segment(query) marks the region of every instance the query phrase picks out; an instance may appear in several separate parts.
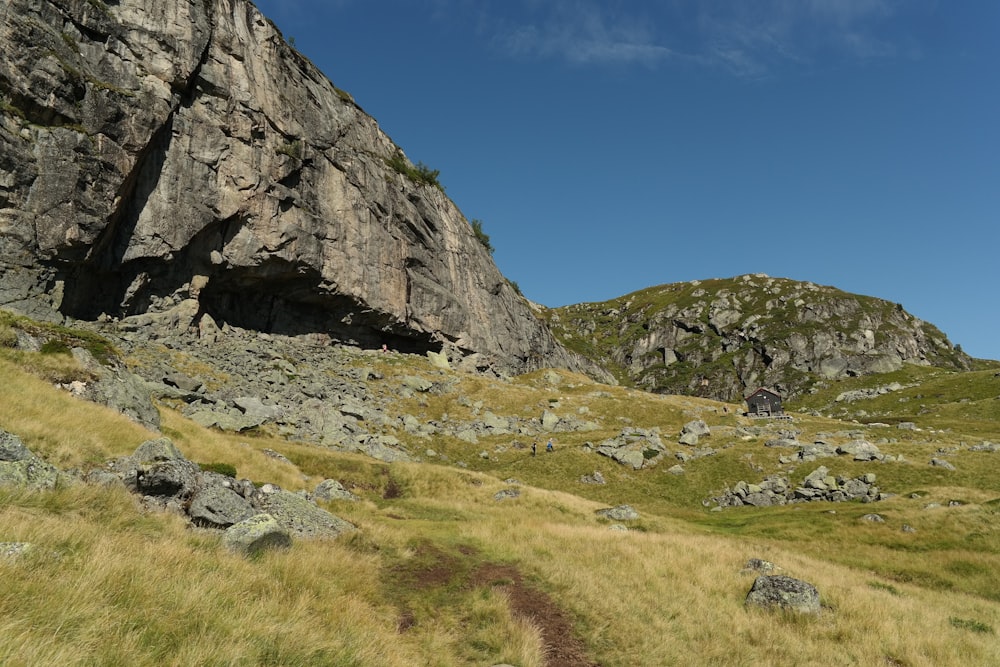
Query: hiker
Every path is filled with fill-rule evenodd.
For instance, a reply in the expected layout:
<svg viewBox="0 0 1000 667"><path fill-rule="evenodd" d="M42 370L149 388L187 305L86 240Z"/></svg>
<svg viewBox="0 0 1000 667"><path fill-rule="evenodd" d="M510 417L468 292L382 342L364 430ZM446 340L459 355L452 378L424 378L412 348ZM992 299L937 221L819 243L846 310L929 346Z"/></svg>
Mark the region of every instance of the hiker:
<svg viewBox="0 0 1000 667"><path fill-rule="evenodd" d="M537 444L537 442L533 442L531 448L531 450L532 456L536 456Z"/></svg>
<svg viewBox="0 0 1000 667"><path fill-rule="evenodd" d="M551 438L550 438L547 443L546 447L546 451L550 453L554 451L554 448L553 443Z"/></svg>

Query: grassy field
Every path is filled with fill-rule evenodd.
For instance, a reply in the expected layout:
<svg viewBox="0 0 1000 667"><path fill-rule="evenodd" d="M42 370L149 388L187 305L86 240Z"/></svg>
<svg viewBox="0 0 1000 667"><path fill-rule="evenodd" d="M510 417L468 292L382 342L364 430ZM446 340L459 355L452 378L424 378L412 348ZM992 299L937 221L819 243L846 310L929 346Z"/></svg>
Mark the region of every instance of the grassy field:
<svg viewBox="0 0 1000 667"><path fill-rule="evenodd" d="M259 434L248 436L205 430L166 408L162 412L163 430L192 461L230 463L243 478L309 491L323 478L338 478L362 500L327 504L328 509L361 529L337 540L297 541L290 550L245 559L225 552L216 533L191 529L175 516L143 513L125 491L76 485L45 492L0 488L0 542L31 542L27 556L0 560L0 664L9 665L627 665L1000 665L1000 588L1000 453L968 451L968 445L999 438L995 370L951 374L918 372L899 383L916 385L851 407L871 414L878 426L827 417L839 393L875 379L855 379L794 408L799 440L845 441L858 432L905 462L863 463L837 458L786 466L750 421L737 415L738 406L603 386L567 372L543 371L505 381L455 375L456 392L399 399L398 409L421 419L471 420L484 413L539 418L544 410L596 423L596 430L555 433L556 452L530 456L530 436L483 436L474 444L450 437L419 438L395 432L424 463L389 463ZM0 352L0 428L18 434L33 451L63 468L99 466L107 458L128 454L151 434L108 409L74 399L51 383L76 372L64 354L44 360ZM701 502L727 486L779 473L798 480L822 463L845 477L875 471L880 488L896 495L878 504L818 503L712 511ZM645 470L627 469L587 448L628 428L656 428L672 452L681 426L695 417L707 421L714 455L687 462L682 476L666 472L673 461ZM743 569L752 556L776 563L781 573L807 580L819 589L824 610L817 617L765 612L743 606L755 575ZM404 375L441 376L424 359L395 356L380 363L380 393ZM594 511L627 502L641 513L625 533ZM602 471L606 485L581 484L580 476ZM956 471L930 467L929 458L945 455ZM520 496L498 502L493 494L515 487ZM925 408L881 415L916 400ZM282 452L292 464L267 457L264 448ZM898 430L897 421L915 421L919 430ZM883 516L882 524L861 519L872 511Z"/></svg>

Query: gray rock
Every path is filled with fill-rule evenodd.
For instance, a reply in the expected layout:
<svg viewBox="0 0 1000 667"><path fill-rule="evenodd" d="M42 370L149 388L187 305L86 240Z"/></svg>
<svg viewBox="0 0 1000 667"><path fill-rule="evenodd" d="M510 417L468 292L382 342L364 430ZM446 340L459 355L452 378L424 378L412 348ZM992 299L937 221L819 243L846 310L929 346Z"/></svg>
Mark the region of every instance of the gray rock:
<svg viewBox="0 0 1000 667"><path fill-rule="evenodd" d="M637 470L656 466L663 458L666 449L659 437L658 431L654 429L623 429L621 433L617 436L599 443L595 450L599 454L609 457L618 462Z"/></svg>
<svg viewBox="0 0 1000 667"><path fill-rule="evenodd" d="M885 519L881 515L873 513L869 513L862 516L862 520L863 520L875 523L884 523Z"/></svg>
<svg viewBox="0 0 1000 667"><path fill-rule="evenodd" d="M683 445L694 446L698 444L699 441L699 437L696 433L692 433L681 433L678 439L678 443Z"/></svg>
<svg viewBox="0 0 1000 667"><path fill-rule="evenodd" d="M765 442L765 446L769 447L792 448L801 446L801 444L796 438L773 438L775 439L770 439Z"/></svg>
<svg viewBox="0 0 1000 667"><path fill-rule="evenodd" d="M803 485L807 488L823 491L828 490L829 486L826 480L829 476L829 469L825 466L820 466L805 477Z"/></svg>
<svg viewBox="0 0 1000 667"><path fill-rule="evenodd" d="M214 528L227 528L253 516L255 512L249 502L232 489L225 486L212 475L202 475L202 487L197 490L192 497L188 513L193 522L198 526Z"/></svg>
<svg viewBox="0 0 1000 667"><path fill-rule="evenodd" d="M862 461L879 460L883 457L877 446L865 440L854 440L843 445L837 446L837 454L843 454L852 455L855 461Z"/></svg>
<svg viewBox="0 0 1000 667"><path fill-rule="evenodd" d="M767 574L772 572L775 570L775 566L772 562L758 558L749 558L744 567L744 571L755 572L759 572Z"/></svg>
<svg viewBox="0 0 1000 667"><path fill-rule="evenodd" d="M520 490L515 488L510 489L504 489L494 494L493 499L499 501L516 498L520 496Z"/></svg>
<svg viewBox="0 0 1000 667"><path fill-rule="evenodd" d="M185 392L192 393L196 393L203 390L204 386L203 382L178 372L172 372L165 375L162 380L164 384L175 387Z"/></svg>
<svg viewBox="0 0 1000 667"><path fill-rule="evenodd" d="M132 455L132 458L139 463L149 463L162 461L179 460L186 460L183 455L170 439L166 438L160 438L145 441L139 445Z"/></svg>
<svg viewBox="0 0 1000 667"><path fill-rule="evenodd" d="M424 378L413 376L406 376L402 378L402 385L416 392L421 392L421 393L430 391L433 386L433 382Z"/></svg>
<svg viewBox="0 0 1000 667"><path fill-rule="evenodd" d="M88 471L83 478L86 483L96 486L111 487L116 487L125 486L120 476L106 470L101 469Z"/></svg>
<svg viewBox="0 0 1000 667"><path fill-rule="evenodd" d="M82 348L73 348L72 353L74 358L85 368L97 377L97 381L88 383L79 395L86 399L112 408L123 414L132 420L154 431L158 431L160 426L160 417L157 408L153 405L148 387L143 379L121 367L106 367L97 361L90 352Z"/></svg>
<svg viewBox="0 0 1000 667"><path fill-rule="evenodd" d="M255 508L261 512L271 515L278 524L295 536L302 537L323 537L332 538L357 529L352 524L323 510L302 496L279 489L272 493L262 494L253 501Z"/></svg>
<svg viewBox="0 0 1000 667"><path fill-rule="evenodd" d="M0 461L11 462L21 461L33 458L34 454L25 446L18 436L2 430L0 430Z"/></svg>
<svg viewBox="0 0 1000 667"><path fill-rule="evenodd" d="M137 492L143 495L162 497L187 498L195 491L197 479L201 472L197 464L181 459L173 459L145 464L137 468L135 481Z"/></svg>
<svg viewBox="0 0 1000 667"><path fill-rule="evenodd" d="M267 514L257 514L242 521L228 528L223 535L222 540L223 545L231 551L247 555L252 555L265 550L288 548L292 545L292 538L289 531L280 525L275 518Z"/></svg>
<svg viewBox="0 0 1000 667"><path fill-rule="evenodd" d="M710 436L711 432L707 424L702 420L694 420L687 423L682 427L681 434L692 433L699 437L705 437Z"/></svg>
<svg viewBox="0 0 1000 667"><path fill-rule="evenodd" d="M312 495L315 500L326 501L336 501L340 500L357 501L358 497L349 491L347 491L339 481L332 479L325 479L317 486Z"/></svg>
<svg viewBox="0 0 1000 667"><path fill-rule="evenodd" d="M294 465L289 459L279 452L269 448L265 448L261 450L264 455L274 460L287 465Z"/></svg>
<svg viewBox="0 0 1000 667"><path fill-rule="evenodd" d="M233 399L233 403L244 415L247 419L247 423L254 422L259 425L269 421L273 421L281 418L283 412L281 408L273 405L265 405L262 400L256 397L248 396Z"/></svg>
<svg viewBox="0 0 1000 667"><path fill-rule="evenodd" d="M558 415L548 410L544 410L541 419L541 427L544 432L553 432L557 429L560 419Z"/></svg>
<svg viewBox="0 0 1000 667"><path fill-rule="evenodd" d="M948 461L944 459L938 458L932 458L930 462L930 466L936 467L943 468L941 469L952 471L956 470L955 466Z"/></svg>
<svg viewBox="0 0 1000 667"><path fill-rule="evenodd" d="M0 542L0 559L9 560L15 560L31 553L35 548L33 544L25 542Z"/></svg>
<svg viewBox="0 0 1000 667"><path fill-rule="evenodd" d="M755 492L747 494L745 498L743 499L745 504L758 507L768 507L776 504L774 493Z"/></svg>
<svg viewBox="0 0 1000 667"><path fill-rule="evenodd" d="M247 416L237 410L229 411L205 409L195 411L188 415L191 420L206 428L217 428L223 431L236 433L260 426L264 422L261 418L254 416Z"/></svg>
<svg viewBox="0 0 1000 667"><path fill-rule="evenodd" d="M13 461L0 461L0 486L32 489L39 490L49 490L55 488L65 476L54 466L35 456L29 458Z"/></svg>
<svg viewBox="0 0 1000 667"><path fill-rule="evenodd" d="M600 516L617 521L625 521L636 520L640 518L639 514L635 509L628 505L620 505L615 507L598 510L595 512Z"/></svg>
<svg viewBox="0 0 1000 667"><path fill-rule="evenodd" d="M745 604L766 608L780 608L802 613L819 613L821 609L819 593L814 586L804 581L783 575L762 575L756 579L745 600Z"/></svg>

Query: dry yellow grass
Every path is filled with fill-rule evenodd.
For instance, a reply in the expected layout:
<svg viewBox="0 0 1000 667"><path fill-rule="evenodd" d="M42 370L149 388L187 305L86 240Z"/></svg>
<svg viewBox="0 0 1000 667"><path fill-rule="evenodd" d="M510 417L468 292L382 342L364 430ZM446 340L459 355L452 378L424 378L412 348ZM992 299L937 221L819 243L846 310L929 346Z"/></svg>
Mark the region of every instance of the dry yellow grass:
<svg viewBox="0 0 1000 667"><path fill-rule="evenodd" d="M129 454L141 442L156 435L109 408L104 408L76 398L66 392L55 389L51 383L25 372L7 360L0 359L0 376L3 380L0 390L0 427L17 434L29 448L55 465L66 467L97 464L111 457Z"/></svg>
<svg viewBox="0 0 1000 667"><path fill-rule="evenodd" d="M671 432L701 413L734 425L738 419L707 400L644 396L626 389L600 387L571 374L539 372L504 384L477 378L462 384L461 394L498 414L524 414L559 404L558 412L600 418L601 431L560 435L560 452L533 460L511 448L481 462L475 452L511 442L507 436L475 444L430 440L425 446L467 456L478 471L435 465L380 462L270 437L229 435L203 429L170 410L162 410L164 431L191 461L234 464L240 476L294 490L311 488L325 476L355 482L362 502L329 504L330 509L361 528L337 541L297 541L290 550L247 560L223 551L216 534L188 529L176 516L142 514L125 491L78 486L44 493L0 490L0 541L30 541L36 549L21 559L0 560L0 663L12 665L400 665L545 664L544 620L517 613L511 585L474 581L477 570L486 565L523 574L525 587L546 594L566 611L590 659L604 665L904 665L908 667L1000 664L1000 603L993 588L1000 557L995 490L986 471L951 479L905 467L891 469L922 492L919 500L901 496L878 506L888 526L858 522L861 513L875 508L844 503L834 515L821 508L776 508L716 514L674 503L677 486L752 472L747 454L766 460L759 442L726 441L727 450L701 468L692 465L684 478L617 470L573 445L615 433L629 423ZM35 451L62 467L95 465L105 458L127 454L152 434L111 411L74 398L0 360L0 428L16 433ZM748 610L742 603L755 575L741 571L748 557L762 557L818 587L825 609L816 617ZM640 488L640 530L614 531L594 511ZM474 410L451 395L415 397L404 404L411 413L470 419ZM598 462L607 470L608 487L593 490L574 481ZM494 496L509 475L524 480L519 497L498 502ZM922 457L936 446L906 434L898 448ZM813 417L800 422L806 434L845 427L840 423ZM923 506L955 498L967 504L938 512ZM279 463L261 452L275 448L295 463ZM907 535L898 530L904 522L918 531ZM396 362L400 375L413 372Z"/></svg>

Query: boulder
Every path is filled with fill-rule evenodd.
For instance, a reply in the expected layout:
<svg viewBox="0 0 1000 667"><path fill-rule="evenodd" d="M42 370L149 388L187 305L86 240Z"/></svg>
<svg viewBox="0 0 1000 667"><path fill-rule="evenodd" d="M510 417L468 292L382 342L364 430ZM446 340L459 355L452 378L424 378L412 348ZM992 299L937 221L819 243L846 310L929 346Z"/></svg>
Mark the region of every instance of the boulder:
<svg viewBox="0 0 1000 667"><path fill-rule="evenodd" d="M876 445L860 438L837 447L837 453L840 454L852 455L855 461L863 461L880 460L884 457Z"/></svg>
<svg viewBox="0 0 1000 667"><path fill-rule="evenodd" d="M678 443L683 445L694 446L698 444L699 440L699 436L695 433L681 433L678 439Z"/></svg>
<svg viewBox="0 0 1000 667"><path fill-rule="evenodd" d="M46 462L30 451L16 435L0 430L0 486L6 486L36 489L53 489L64 476L56 467Z"/></svg>
<svg viewBox="0 0 1000 667"><path fill-rule="evenodd" d="M509 489L504 489L494 494L493 499L499 501L516 498L520 496L520 490L515 488Z"/></svg>
<svg viewBox="0 0 1000 667"><path fill-rule="evenodd" d="M257 514L242 521L228 528L223 535L222 540L223 545L231 551L245 555L252 555L265 550L287 548L291 546L292 538L289 531L280 525L275 518L267 514Z"/></svg>
<svg viewBox="0 0 1000 667"><path fill-rule="evenodd" d="M339 481L331 479L325 479L317 486L312 495L314 500L327 501L343 500L352 501L357 501L358 497L349 491L347 491Z"/></svg>
<svg viewBox="0 0 1000 667"><path fill-rule="evenodd" d="M12 462L21 461L33 458L34 454L25 446L18 436L2 430L0 430L0 461L5 462Z"/></svg>
<svg viewBox="0 0 1000 667"><path fill-rule="evenodd" d="M619 435L598 444L595 451L633 469L639 469L653 467L661 461L666 450L656 429L623 429Z"/></svg>
<svg viewBox="0 0 1000 667"><path fill-rule="evenodd" d="M139 445L132 455L132 458L138 463L149 463L174 460L185 460L185 457L169 438L159 438L145 441Z"/></svg>
<svg viewBox="0 0 1000 667"><path fill-rule="evenodd" d="M149 496L160 497L187 498L194 492L200 471L198 465L184 459L173 459L165 461L158 461L140 466L136 469L135 486L138 493Z"/></svg>
<svg viewBox="0 0 1000 667"><path fill-rule="evenodd" d="M759 572L768 574L774 571L776 566L772 562L758 558L754 557L748 559L744 567L744 571L749 572Z"/></svg>
<svg viewBox="0 0 1000 667"><path fill-rule="evenodd" d="M42 490L48 490L56 487L63 475L56 467L35 456L17 461L0 461L0 486L4 486Z"/></svg>
<svg viewBox="0 0 1000 667"><path fill-rule="evenodd" d="M702 420L693 420L685 424L682 428L681 433L693 433L700 437L705 437L710 436L711 432L709 426Z"/></svg>
<svg viewBox="0 0 1000 667"><path fill-rule="evenodd" d="M814 586L804 581L783 575L764 575L757 577L745 600L745 604L770 609L778 608L803 613L819 613L821 609L819 593Z"/></svg>
<svg viewBox="0 0 1000 667"><path fill-rule="evenodd" d="M625 521L636 520L640 518L639 514L635 509L628 505L620 505L615 507L598 510L595 512L600 516L617 521Z"/></svg>
<svg viewBox="0 0 1000 667"><path fill-rule="evenodd" d="M224 481L218 479L216 475L202 474L202 486L193 494L188 512L190 519L198 526L214 528L227 528L253 516L255 512L250 503L234 490L226 486Z"/></svg>
<svg viewBox="0 0 1000 667"><path fill-rule="evenodd" d="M115 366L107 367L98 362L89 351L82 348L72 348L72 355L82 366L97 377L96 381L87 383L79 394L83 398L112 408L138 423L153 431L158 431L160 426L160 417L157 408L153 405L150 392L144 380L123 367Z"/></svg>
<svg viewBox="0 0 1000 667"><path fill-rule="evenodd" d="M259 511L270 515L282 527L293 535L299 537L327 537L332 538L357 529L354 525L320 508L303 496L279 489L275 489L270 493L261 493L253 501L254 507Z"/></svg>
<svg viewBox="0 0 1000 667"><path fill-rule="evenodd" d="M943 468L941 469L952 471L956 470L955 466L948 461L944 459L938 458L932 458L930 461L930 465L934 467Z"/></svg>

